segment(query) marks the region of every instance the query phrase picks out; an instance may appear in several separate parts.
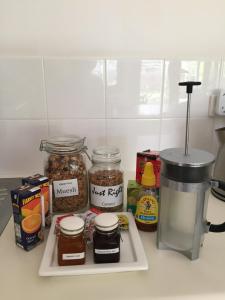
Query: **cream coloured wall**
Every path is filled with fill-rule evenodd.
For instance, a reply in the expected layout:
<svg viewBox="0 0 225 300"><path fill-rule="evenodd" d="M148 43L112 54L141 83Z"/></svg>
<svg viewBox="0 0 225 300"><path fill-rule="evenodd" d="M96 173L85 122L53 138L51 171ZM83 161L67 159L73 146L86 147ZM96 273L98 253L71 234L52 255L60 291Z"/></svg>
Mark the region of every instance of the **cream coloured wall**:
<svg viewBox="0 0 225 300"><path fill-rule="evenodd" d="M0 0L0 110L1 164L0 176L26 176L38 171L42 172L42 155L38 150L40 139L52 135L73 133L87 137L90 152L94 146L108 142L119 146L121 150L125 169L134 171L136 152L148 148L159 150L169 147L183 146L184 140L185 108L184 91L179 90L177 83L182 80L202 80L202 87L195 91L191 109L191 146L216 152L217 148L216 139L213 135L214 128L224 125L225 118L208 118L208 101L211 91L216 88L225 88L225 64L224 60L225 46L224 34L225 24L225 0L163 0ZM102 84L92 78L97 76L101 78ZM15 144L18 149L15 156Z"/></svg>
<svg viewBox="0 0 225 300"><path fill-rule="evenodd" d="M219 0L135 0L26 0L0 0L0 55L40 55L104 57L122 56L159 58L222 57L225 52L225 0Z"/></svg>

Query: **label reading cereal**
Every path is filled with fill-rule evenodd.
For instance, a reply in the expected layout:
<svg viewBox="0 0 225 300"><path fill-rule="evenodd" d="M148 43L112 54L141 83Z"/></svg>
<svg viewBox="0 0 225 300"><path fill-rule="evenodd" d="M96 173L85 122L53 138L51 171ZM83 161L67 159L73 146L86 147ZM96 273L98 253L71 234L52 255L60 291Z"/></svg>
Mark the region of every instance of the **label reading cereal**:
<svg viewBox="0 0 225 300"><path fill-rule="evenodd" d="M78 183L77 179L71 179L69 180L65 180L55 181L53 182L54 190L54 194L56 198L66 197L71 196L79 195L78 184Z"/></svg>
<svg viewBox="0 0 225 300"><path fill-rule="evenodd" d="M91 203L96 206L106 208L111 207L115 207L121 205L123 201L123 184L112 186L100 186L92 184L91 185Z"/></svg>

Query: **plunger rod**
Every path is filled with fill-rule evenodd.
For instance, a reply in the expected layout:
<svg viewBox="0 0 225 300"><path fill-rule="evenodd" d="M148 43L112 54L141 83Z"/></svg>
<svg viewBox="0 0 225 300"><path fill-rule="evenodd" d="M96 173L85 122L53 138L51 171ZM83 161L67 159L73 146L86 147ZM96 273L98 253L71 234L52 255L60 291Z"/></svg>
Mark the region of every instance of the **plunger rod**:
<svg viewBox="0 0 225 300"><path fill-rule="evenodd" d="M186 86L187 100L187 105L186 122L186 126L185 143L185 156L189 155L188 154L189 135L189 131L190 115L190 108L191 94L193 90L193 86L197 85L201 85L201 82L188 81L186 82L179 82L179 85L182 86Z"/></svg>
<svg viewBox="0 0 225 300"><path fill-rule="evenodd" d="M191 95L190 93L186 94L188 95L187 101L187 105L186 120L186 127L185 142L185 154L187 157L188 153L189 139L189 132L190 116L190 109Z"/></svg>

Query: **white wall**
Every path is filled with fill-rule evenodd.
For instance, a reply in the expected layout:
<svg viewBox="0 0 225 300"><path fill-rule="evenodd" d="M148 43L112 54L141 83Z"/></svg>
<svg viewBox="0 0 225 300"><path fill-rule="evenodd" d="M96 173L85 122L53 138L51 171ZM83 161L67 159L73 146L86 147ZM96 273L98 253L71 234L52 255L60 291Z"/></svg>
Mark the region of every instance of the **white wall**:
<svg viewBox="0 0 225 300"><path fill-rule="evenodd" d="M211 151L213 137L214 119L208 117L208 100L212 89L220 87L221 78L221 69L224 64L221 60L159 60L127 59L75 59L71 58L31 57L24 58L18 57L5 58L0 57L0 151L1 155L0 166L0 176L24 176L38 172L43 172L43 160L44 156L39 150L40 140L45 139L49 136L73 134L87 137L87 144L90 152L94 147L104 144L117 145L121 150L123 166L126 170L135 170L136 152L147 149L158 150L167 148L184 146L186 106L186 94L184 88L178 86L178 81L191 80L202 81L202 85L194 88L191 106L191 119L190 142L191 146Z"/></svg>
<svg viewBox="0 0 225 300"><path fill-rule="evenodd" d="M204 84L195 90L192 105L191 140L192 146L211 151L216 150L213 144L214 119L208 117L208 101L211 91L216 88L225 87L224 63L222 59L225 52L224 30L225 26L225 0L219 0L184 0L53 0L0 0L0 132L1 144L0 177L9 176L24 176L43 170L43 156L38 150L40 139L57 134L78 134L87 137L90 150L95 146L104 143L115 144L121 148L124 168L128 170L134 170L136 151L148 148L158 150L168 147L183 146L184 140L185 108L185 92L176 85L181 80L200 80ZM220 124L225 122L221 119Z"/></svg>
<svg viewBox="0 0 225 300"><path fill-rule="evenodd" d="M0 0L0 54L7 55L34 55L93 56L103 57L120 56L125 57L129 56L155 58L165 58L178 57L183 58L222 57L225 52L224 30L225 26L225 0L219 0L109 0Z"/></svg>

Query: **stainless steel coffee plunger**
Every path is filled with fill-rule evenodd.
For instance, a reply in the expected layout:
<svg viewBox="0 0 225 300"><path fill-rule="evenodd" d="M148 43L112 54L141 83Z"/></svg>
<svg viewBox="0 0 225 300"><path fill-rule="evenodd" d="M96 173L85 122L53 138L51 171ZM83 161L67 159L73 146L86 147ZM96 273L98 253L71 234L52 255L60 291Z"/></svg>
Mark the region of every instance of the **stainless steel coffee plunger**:
<svg viewBox="0 0 225 300"><path fill-rule="evenodd" d="M186 86L187 100L186 125L185 142L184 148L172 148L166 149L160 152L161 164L161 181L159 205L159 218L157 236L157 245L159 249L167 249L174 250L183 254L192 260L199 258L200 248L203 242L204 234L209 231L220 232L225 231L225 223L217 225L210 224L206 219L207 204L211 186L214 185L218 186L225 184L221 182L210 180L211 171L215 158L211 153L199 149L189 148L189 137L190 113L191 95L193 90L193 86L202 84L200 82L187 81L189 82L180 82L179 86Z"/></svg>

